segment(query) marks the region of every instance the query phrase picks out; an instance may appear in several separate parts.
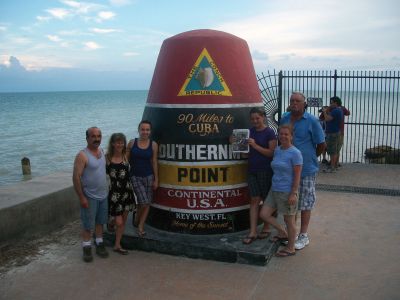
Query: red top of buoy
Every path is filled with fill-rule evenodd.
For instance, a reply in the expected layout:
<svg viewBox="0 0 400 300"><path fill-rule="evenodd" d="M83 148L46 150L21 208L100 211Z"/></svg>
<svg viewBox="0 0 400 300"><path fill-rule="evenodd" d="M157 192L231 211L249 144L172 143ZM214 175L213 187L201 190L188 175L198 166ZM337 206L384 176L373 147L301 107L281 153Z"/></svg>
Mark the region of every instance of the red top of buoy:
<svg viewBox="0 0 400 300"><path fill-rule="evenodd" d="M156 104L229 104L262 103L262 100L248 46L245 40L228 33L214 30L203 29L181 33L165 40L162 45L158 58L150 88L147 103Z"/></svg>

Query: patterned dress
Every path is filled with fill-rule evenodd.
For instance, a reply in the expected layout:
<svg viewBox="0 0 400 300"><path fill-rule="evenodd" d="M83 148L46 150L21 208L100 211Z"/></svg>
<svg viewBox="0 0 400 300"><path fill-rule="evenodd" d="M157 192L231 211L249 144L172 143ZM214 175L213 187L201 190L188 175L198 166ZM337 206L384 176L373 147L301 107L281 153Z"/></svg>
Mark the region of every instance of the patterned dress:
<svg viewBox="0 0 400 300"><path fill-rule="evenodd" d="M107 166L107 173L110 178L110 189L108 197L109 211L109 216L115 216L122 215L124 211L132 211L134 204L134 198L132 186L129 177L129 164L126 162L116 163L110 162Z"/></svg>

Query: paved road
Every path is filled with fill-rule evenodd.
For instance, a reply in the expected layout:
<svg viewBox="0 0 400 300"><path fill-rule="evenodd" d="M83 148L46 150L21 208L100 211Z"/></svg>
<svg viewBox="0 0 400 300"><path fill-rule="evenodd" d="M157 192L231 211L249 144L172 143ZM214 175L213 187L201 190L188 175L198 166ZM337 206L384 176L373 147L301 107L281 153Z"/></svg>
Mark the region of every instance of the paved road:
<svg viewBox="0 0 400 300"><path fill-rule="evenodd" d="M319 191L317 205L310 228L310 245L298 252L295 257L283 258L272 258L269 264L265 267L200 260L134 251L127 256L121 256L114 253L107 259L96 258L92 264L86 264L81 261L81 252L78 235L73 243L69 238L67 243L51 243L43 247L43 253L27 265L13 268L0 277L0 299L195 299L286 299L290 298L295 299L400 299L400 261L398 257L400 246L400 197L368 194ZM336 174L325 174L320 176L319 181L358 186L375 187L399 190L398 180L400 173L400 169L396 166L390 169L371 166L355 167L348 165Z"/></svg>

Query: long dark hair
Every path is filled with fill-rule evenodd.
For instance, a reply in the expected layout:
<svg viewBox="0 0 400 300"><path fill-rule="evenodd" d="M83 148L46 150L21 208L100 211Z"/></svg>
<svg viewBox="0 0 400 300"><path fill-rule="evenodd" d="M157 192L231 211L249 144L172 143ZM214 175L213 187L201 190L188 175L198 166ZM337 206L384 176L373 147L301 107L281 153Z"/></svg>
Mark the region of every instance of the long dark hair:
<svg viewBox="0 0 400 300"><path fill-rule="evenodd" d="M150 130L152 130L152 123L148 120L143 120L139 123L138 128L139 131L141 125L144 124L148 124L150 126Z"/></svg>

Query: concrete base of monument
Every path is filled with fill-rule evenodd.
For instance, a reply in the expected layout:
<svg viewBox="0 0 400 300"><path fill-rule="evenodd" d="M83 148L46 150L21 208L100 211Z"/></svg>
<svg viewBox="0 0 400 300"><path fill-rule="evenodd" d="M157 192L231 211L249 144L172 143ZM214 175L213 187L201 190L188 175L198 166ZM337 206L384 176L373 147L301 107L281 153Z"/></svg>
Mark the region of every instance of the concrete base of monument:
<svg viewBox="0 0 400 300"><path fill-rule="evenodd" d="M249 264L262 266L266 265L277 250L279 245L270 241L270 238L262 239L258 239L247 245L243 244L242 239L249 233L246 231L226 234L206 235L194 235L177 233L162 231L146 225L145 227L146 235L140 238L137 233L137 228L132 226L131 217L129 217L125 231L121 243L123 248L130 250L138 250L179 256L183 256L191 258L212 260L224 262ZM106 244L111 247L114 244L115 234L106 231L104 235Z"/></svg>

